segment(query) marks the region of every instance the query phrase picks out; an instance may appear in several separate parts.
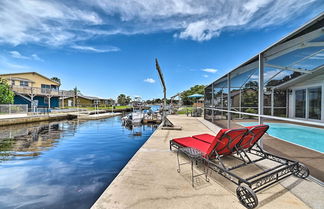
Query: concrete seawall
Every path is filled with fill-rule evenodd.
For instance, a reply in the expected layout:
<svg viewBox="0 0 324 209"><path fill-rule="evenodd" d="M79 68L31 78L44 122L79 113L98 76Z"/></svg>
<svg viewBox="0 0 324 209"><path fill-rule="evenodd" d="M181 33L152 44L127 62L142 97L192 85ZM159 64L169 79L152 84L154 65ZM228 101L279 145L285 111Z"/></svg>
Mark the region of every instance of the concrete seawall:
<svg viewBox="0 0 324 209"><path fill-rule="evenodd" d="M100 114L86 115L80 115L77 117L81 120L93 120L102 119L118 116L122 115L122 113L102 113L104 114Z"/></svg>
<svg viewBox="0 0 324 209"><path fill-rule="evenodd" d="M47 121L52 121L76 119L78 118L81 120L94 120L108 118L118 116L123 114L119 112L117 113L106 113L106 111L102 112L99 114L95 114L94 115L95 111L84 111L86 112L82 112L76 113L78 112L64 113L60 113L45 115L32 115L7 118L0 119L0 126L14 125L19 124L29 123Z"/></svg>
<svg viewBox="0 0 324 209"><path fill-rule="evenodd" d="M20 124L37 122L48 121L56 121L60 120L73 119L77 118L77 116L69 114L56 114L58 115L53 115L35 116L29 116L23 117L11 118L1 119L0 122L0 126L13 125Z"/></svg>
<svg viewBox="0 0 324 209"><path fill-rule="evenodd" d="M169 151L169 140L173 138L188 136L203 133L215 134L220 128L200 118L195 118L183 116L169 116L169 119L175 124L183 127L182 131L172 130L165 130L157 129L147 141L137 152L104 192L92 207L92 209L113 209L136 208L144 209L159 208L190 208L194 209L199 208L244 208L239 202L235 194L236 186L226 179L217 174L211 175L211 182L206 182L203 177L196 178L195 189L191 185L190 165L183 165L181 173L177 173L176 153ZM292 177L288 177L283 183L275 185L258 193L259 203L259 208L322 208L324 204L324 200L320 198L324 196L324 188L308 180L303 180ZM244 169L242 174L250 174L251 169ZM200 171L195 168L195 173ZM259 166L254 169L260 169Z"/></svg>

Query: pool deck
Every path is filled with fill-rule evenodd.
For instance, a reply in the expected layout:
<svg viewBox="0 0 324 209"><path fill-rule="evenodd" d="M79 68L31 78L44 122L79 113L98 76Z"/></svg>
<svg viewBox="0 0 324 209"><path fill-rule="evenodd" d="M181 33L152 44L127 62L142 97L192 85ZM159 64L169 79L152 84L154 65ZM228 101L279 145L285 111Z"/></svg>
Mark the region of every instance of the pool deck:
<svg viewBox="0 0 324 209"><path fill-rule="evenodd" d="M216 174L211 176L211 181L208 183L204 181L203 177L197 178L196 187L192 188L190 180L190 166L186 165L182 166L182 173L177 173L176 153L169 151L169 140L173 138L193 135L203 133L215 134L220 128L209 122L200 118L187 117L183 115L167 116L174 124L184 127L181 131L177 130L167 130L157 129L142 147L138 151L109 186L92 207L92 209L100 209L139 208L143 209L148 208L186 208L244 208L239 202L235 193L236 185L224 178ZM321 186L309 180L303 180L293 177L289 177L284 181L258 193L259 204L258 208L324 208L324 187ZM257 165L251 168L245 169L241 172L245 174L260 169ZM267 167L266 162L261 165ZM195 172L199 171L195 168Z"/></svg>

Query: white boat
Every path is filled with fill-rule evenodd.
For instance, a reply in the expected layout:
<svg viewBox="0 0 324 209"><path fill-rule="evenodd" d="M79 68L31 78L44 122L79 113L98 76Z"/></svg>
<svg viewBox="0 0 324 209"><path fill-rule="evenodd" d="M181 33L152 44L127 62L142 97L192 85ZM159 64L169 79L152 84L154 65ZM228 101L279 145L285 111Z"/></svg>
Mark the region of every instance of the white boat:
<svg viewBox="0 0 324 209"><path fill-rule="evenodd" d="M142 110L144 106L144 103L142 102L140 97L135 97L132 103L133 108L133 112L129 114L122 118L124 124L127 125L139 124L142 123L143 120L145 115Z"/></svg>
<svg viewBox="0 0 324 209"><path fill-rule="evenodd" d="M123 117L122 119L125 125L126 124L137 124L141 123L144 117L144 113L140 111L136 111L134 112L133 112Z"/></svg>

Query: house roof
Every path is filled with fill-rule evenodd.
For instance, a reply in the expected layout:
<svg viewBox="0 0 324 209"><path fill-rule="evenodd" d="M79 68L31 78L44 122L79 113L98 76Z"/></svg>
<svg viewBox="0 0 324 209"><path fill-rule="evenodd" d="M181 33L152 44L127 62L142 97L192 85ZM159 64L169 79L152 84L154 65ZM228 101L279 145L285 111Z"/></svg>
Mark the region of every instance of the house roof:
<svg viewBox="0 0 324 209"><path fill-rule="evenodd" d="M98 97L93 96L89 96L78 94L78 98L79 97L90 100L109 100L107 99L106 99ZM67 98L71 98L73 97L69 97Z"/></svg>
<svg viewBox="0 0 324 209"><path fill-rule="evenodd" d="M23 72L19 73L14 73L4 74L0 74L0 76L4 76L4 75L8 76L9 75L14 75L12 76L19 75L17 76L24 74L35 74L41 77L43 77L43 78L53 82L57 84L58 85L59 85L61 84L57 82L53 80L52 80L49 78L36 72Z"/></svg>
<svg viewBox="0 0 324 209"><path fill-rule="evenodd" d="M285 89L295 85L299 83L304 82L311 79L315 78L319 76L323 76L324 74L324 65L323 65L312 71L312 73L308 74L304 74L293 79L277 86L273 87L273 89Z"/></svg>
<svg viewBox="0 0 324 209"><path fill-rule="evenodd" d="M77 96L83 98L90 100L99 100L102 98L92 96L80 95Z"/></svg>

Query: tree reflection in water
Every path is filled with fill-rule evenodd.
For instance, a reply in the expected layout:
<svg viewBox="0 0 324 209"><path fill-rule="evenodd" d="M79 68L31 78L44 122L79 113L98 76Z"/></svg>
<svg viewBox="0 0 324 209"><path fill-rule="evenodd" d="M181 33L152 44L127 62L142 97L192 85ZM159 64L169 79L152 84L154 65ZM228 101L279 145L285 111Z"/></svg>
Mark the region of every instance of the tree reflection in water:
<svg viewBox="0 0 324 209"><path fill-rule="evenodd" d="M62 137L68 135L74 135L77 125L80 123L76 121L65 121L64 123L60 122L46 123L36 123L10 126L0 127L0 162L19 158L23 157L24 159L29 158L33 158L41 155L43 151L50 149L55 146Z"/></svg>

